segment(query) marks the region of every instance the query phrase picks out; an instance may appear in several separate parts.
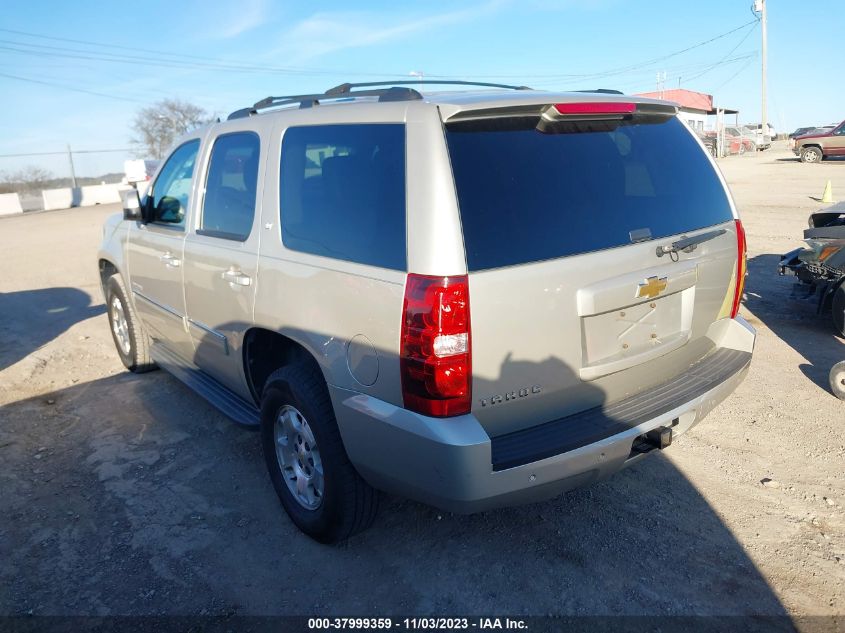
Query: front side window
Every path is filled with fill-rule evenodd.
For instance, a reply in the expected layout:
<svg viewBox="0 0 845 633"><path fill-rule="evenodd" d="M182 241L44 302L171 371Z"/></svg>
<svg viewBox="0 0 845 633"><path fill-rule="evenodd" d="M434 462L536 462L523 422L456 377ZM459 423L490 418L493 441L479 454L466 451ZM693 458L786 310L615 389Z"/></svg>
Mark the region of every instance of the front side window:
<svg viewBox="0 0 845 633"><path fill-rule="evenodd" d="M147 203L151 206L151 222L161 223L173 226L184 226L185 218L189 203L193 173L200 142L196 139L187 142L176 149L167 160L154 184Z"/></svg>
<svg viewBox="0 0 845 633"><path fill-rule="evenodd" d="M289 249L337 259L397 270L406 270L405 205L405 129L403 124L339 124L288 128L283 137L280 177L280 209L283 244Z"/></svg>
<svg viewBox="0 0 845 633"><path fill-rule="evenodd" d="M245 240L250 234L255 213L260 147L259 137L254 132L240 132L221 136L216 139L212 148L206 180L206 187L199 233L235 240Z"/></svg>

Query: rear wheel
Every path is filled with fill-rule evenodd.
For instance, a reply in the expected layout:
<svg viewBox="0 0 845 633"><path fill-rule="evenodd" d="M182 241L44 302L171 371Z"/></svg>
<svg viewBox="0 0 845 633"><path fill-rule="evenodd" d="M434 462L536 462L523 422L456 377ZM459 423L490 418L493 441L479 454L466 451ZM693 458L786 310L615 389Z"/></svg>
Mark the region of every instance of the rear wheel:
<svg viewBox="0 0 845 633"><path fill-rule="evenodd" d="M371 526L377 511L379 493L363 480L348 459L342 442L325 382L317 369L305 363L291 365L278 370L269 377L263 392L261 415L261 431L263 452L272 483L285 510L300 530L322 543L333 543L347 538Z"/></svg>
<svg viewBox="0 0 845 633"><path fill-rule="evenodd" d="M845 400L845 361L842 361L833 366L830 373L830 383L832 392L840 399Z"/></svg>
<svg viewBox="0 0 845 633"><path fill-rule="evenodd" d="M107 305L107 310L111 333L119 356L125 367L136 374L156 369L156 364L152 361L149 351L150 343L148 335L144 332L143 327L128 298L123 284L119 275L113 275L107 279L105 286Z"/></svg>
<svg viewBox="0 0 845 633"><path fill-rule="evenodd" d="M820 148L812 146L808 147L805 147L800 150L800 161L806 163L818 163L822 161L823 155Z"/></svg>

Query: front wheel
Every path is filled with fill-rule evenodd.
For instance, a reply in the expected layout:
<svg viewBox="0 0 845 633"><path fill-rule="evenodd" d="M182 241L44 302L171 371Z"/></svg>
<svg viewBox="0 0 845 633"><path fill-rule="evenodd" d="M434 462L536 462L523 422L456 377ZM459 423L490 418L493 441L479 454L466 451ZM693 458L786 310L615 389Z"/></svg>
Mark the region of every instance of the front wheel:
<svg viewBox="0 0 845 633"><path fill-rule="evenodd" d="M845 400L845 361L841 361L833 366L830 373L830 384L832 392L840 399Z"/></svg>
<svg viewBox="0 0 845 633"><path fill-rule="evenodd" d="M801 162L808 163L820 163L823 159L823 155L820 148L814 147L805 147L800 150L800 158Z"/></svg>
<svg viewBox="0 0 845 633"><path fill-rule="evenodd" d="M125 289L119 276L115 274L106 280L105 290L108 318L113 340L119 356L122 362L127 369L135 373L141 373L152 370L157 367L150 357L149 348L150 342L137 315L128 299Z"/></svg>
<svg viewBox="0 0 845 633"><path fill-rule="evenodd" d="M261 438L265 460L273 486L285 510L299 529L321 543L336 543L371 526L377 511L379 493L362 479L349 460L342 442L326 385L318 369L303 363L280 368L269 377L263 391L261 411Z"/></svg>

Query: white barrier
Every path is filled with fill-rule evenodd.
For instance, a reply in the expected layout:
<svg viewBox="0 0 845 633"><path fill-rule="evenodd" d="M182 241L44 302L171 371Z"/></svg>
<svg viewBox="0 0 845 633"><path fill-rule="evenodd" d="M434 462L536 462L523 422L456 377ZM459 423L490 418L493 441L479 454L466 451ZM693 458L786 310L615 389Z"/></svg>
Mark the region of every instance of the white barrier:
<svg viewBox="0 0 845 633"><path fill-rule="evenodd" d="M7 193L5 194L0 194L0 216L22 213L23 211L18 193Z"/></svg>
<svg viewBox="0 0 845 633"><path fill-rule="evenodd" d="M98 204L118 203L122 201L121 192L127 189L127 185L117 184L109 184L107 185L94 185L75 188L67 188L44 190L42 192L44 210L61 209L80 206L90 206Z"/></svg>
<svg viewBox="0 0 845 633"><path fill-rule="evenodd" d="M92 185L81 187L80 206L88 206L96 204L103 204L121 202L121 197L119 189L119 185Z"/></svg>
<svg viewBox="0 0 845 633"><path fill-rule="evenodd" d="M43 210L63 209L75 206L79 206L80 198L80 190L71 188L62 188L58 189L46 189L42 191L43 203Z"/></svg>

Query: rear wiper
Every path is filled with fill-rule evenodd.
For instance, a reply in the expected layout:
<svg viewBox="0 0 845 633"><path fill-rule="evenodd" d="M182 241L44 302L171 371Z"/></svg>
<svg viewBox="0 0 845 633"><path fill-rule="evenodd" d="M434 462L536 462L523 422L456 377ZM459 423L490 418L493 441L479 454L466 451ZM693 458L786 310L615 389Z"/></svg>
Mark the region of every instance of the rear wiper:
<svg viewBox="0 0 845 633"><path fill-rule="evenodd" d="M676 259L678 252L682 251L689 253L693 252L698 245L705 242L720 236L726 233L726 229L719 229L694 236L681 239L672 243L671 246L657 246L656 251L657 256L660 257L667 254L674 255L673 260Z"/></svg>

